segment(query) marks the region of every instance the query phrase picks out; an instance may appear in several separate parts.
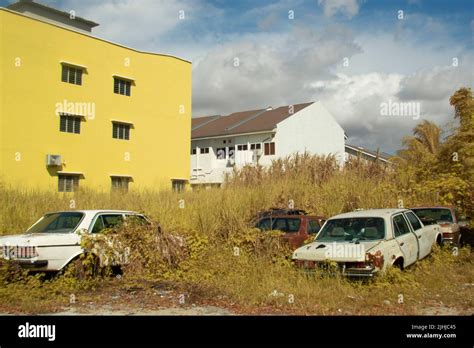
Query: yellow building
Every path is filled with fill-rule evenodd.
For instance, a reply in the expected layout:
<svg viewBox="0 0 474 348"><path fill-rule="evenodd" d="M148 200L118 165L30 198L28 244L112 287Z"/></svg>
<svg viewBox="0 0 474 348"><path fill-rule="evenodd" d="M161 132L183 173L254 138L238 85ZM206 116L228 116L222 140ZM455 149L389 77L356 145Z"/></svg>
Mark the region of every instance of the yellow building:
<svg viewBox="0 0 474 348"><path fill-rule="evenodd" d="M78 186L108 191L112 189L181 189L187 184L190 170L191 94L191 62L161 54L142 52L94 37L90 32L96 23L29 1L20 2L0 10L0 182L16 186L63 191L75 190Z"/></svg>

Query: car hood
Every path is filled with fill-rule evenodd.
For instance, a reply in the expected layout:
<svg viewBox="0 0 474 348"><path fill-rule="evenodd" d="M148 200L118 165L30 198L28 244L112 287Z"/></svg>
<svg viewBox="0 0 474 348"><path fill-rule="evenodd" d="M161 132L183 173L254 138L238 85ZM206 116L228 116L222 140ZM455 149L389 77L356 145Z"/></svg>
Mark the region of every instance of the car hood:
<svg viewBox="0 0 474 348"><path fill-rule="evenodd" d="M38 246L71 245L76 245L80 244L80 236L76 233L36 233L32 234L25 234L4 236L0 237L0 245L23 246Z"/></svg>
<svg viewBox="0 0 474 348"><path fill-rule="evenodd" d="M298 260L325 261L327 260L339 262L361 262L365 261L365 254L379 244L380 244L380 241L362 241L358 244L346 242L314 242L301 247L294 251L293 255L293 259Z"/></svg>

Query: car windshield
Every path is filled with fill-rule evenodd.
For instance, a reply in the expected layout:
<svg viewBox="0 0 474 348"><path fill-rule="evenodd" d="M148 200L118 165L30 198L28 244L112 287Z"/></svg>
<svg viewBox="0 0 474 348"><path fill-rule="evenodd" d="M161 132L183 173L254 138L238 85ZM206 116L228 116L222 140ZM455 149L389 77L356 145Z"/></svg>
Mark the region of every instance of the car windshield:
<svg viewBox="0 0 474 348"><path fill-rule="evenodd" d="M439 222L448 222L453 223L453 217L450 209L444 208L416 208L412 210L419 218L425 225L436 224Z"/></svg>
<svg viewBox="0 0 474 348"><path fill-rule="evenodd" d="M47 214L40 220L29 229L28 228L27 233L64 233L73 232L76 228L80 222L84 214L79 212L64 212L62 213L57 213Z"/></svg>
<svg viewBox="0 0 474 348"><path fill-rule="evenodd" d="M294 232L298 232L300 228L301 220L300 218L291 218L275 217L271 218L270 217L261 219L257 224L256 227L262 230L278 230L289 233Z"/></svg>
<svg viewBox="0 0 474 348"><path fill-rule="evenodd" d="M342 242L347 241L351 242L364 241L369 241L383 239L385 236L385 224L383 218L371 217L363 217L359 218L344 218L328 220L318 235L315 241L324 242Z"/></svg>

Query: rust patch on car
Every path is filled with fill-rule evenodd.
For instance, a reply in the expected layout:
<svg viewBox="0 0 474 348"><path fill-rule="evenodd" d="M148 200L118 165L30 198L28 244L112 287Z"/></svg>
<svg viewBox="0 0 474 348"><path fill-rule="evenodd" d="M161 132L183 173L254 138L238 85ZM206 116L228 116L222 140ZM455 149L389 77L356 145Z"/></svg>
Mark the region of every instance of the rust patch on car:
<svg viewBox="0 0 474 348"><path fill-rule="evenodd" d="M374 253L367 253L367 262L371 264L378 268L382 268L384 263L384 257L380 250L379 250Z"/></svg>

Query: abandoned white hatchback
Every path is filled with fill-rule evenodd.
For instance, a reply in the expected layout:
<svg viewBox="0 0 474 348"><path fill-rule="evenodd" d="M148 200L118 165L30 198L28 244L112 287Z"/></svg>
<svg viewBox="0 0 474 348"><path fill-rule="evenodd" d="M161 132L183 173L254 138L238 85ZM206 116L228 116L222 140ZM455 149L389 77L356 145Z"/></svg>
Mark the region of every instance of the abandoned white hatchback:
<svg viewBox="0 0 474 348"><path fill-rule="evenodd" d="M337 215L327 220L313 242L294 251L293 259L298 266L305 268L329 267L333 264L343 275L355 277L370 277L381 271L385 271L389 264L404 268L429 255L434 244L442 242L441 228L437 225L424 226L417 216L411 210L403 209L375 209L373 210L359 211Z"/></svg>
<svg viewBox="0 0 474 348"><path fill-rule="evenodd" d="M81 246L81 239L84 234L96 234L107 228L115 227L129 217L133 216L145 222L149 221L144 215L130 211L108 210L82 210L80 211L69 211L48 213L31 226L24 234L4 236L0 237L0 257L14 261L27 268L37 271L59 271L84 252Z"/></svg>

